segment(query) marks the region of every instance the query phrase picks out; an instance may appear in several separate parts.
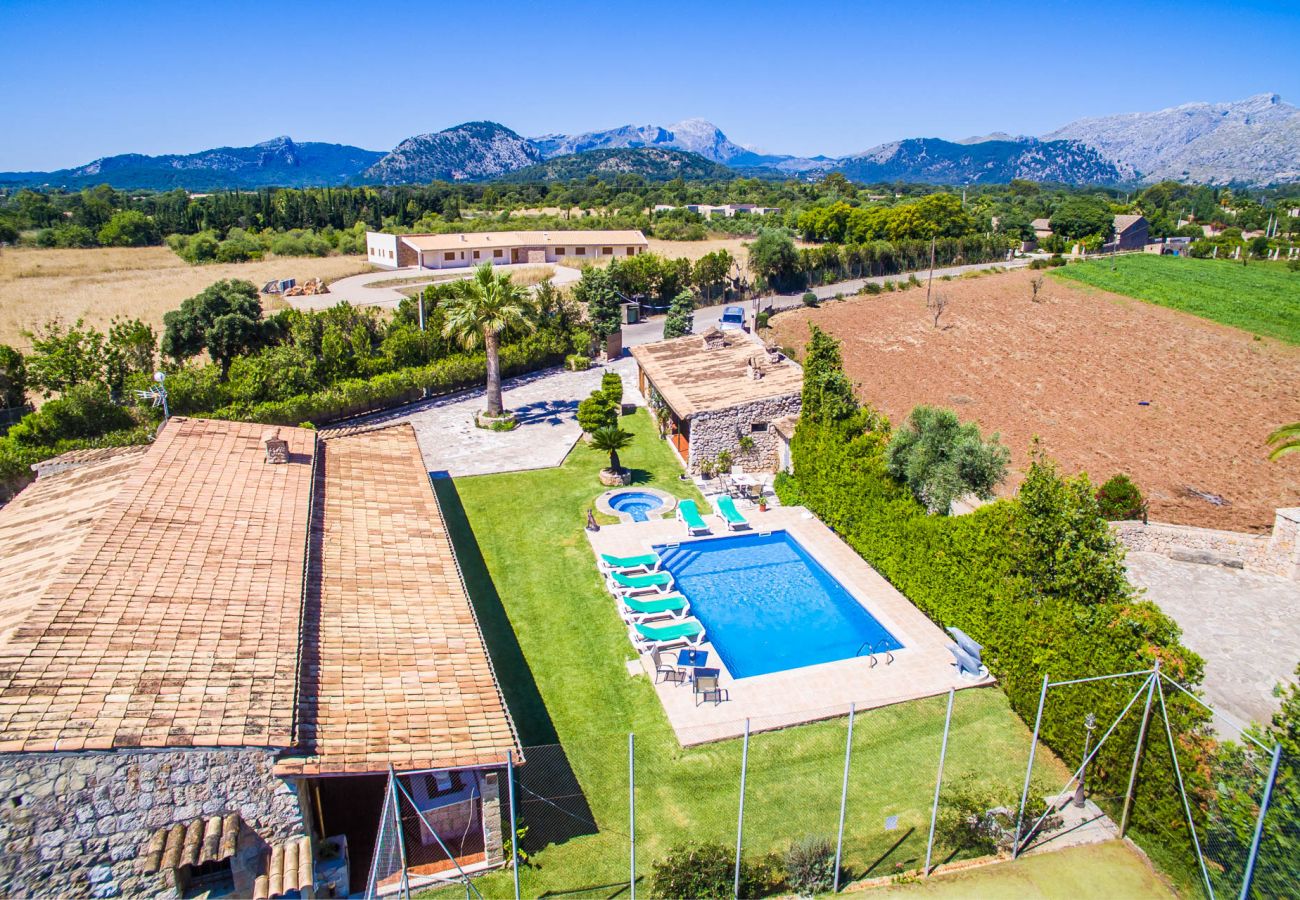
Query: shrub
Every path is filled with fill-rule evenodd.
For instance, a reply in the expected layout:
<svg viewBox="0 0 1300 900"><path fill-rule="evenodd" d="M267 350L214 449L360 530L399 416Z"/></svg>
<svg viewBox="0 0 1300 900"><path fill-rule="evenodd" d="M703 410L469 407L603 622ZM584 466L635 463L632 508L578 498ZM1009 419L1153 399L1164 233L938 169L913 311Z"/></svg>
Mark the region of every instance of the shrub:
<svg viewBox="0 0 1300 900"><path fill-rule="evenodd" d="M802 302L805 307L816 307L818 304L818 296L812 291L806 291L802 296Z"/></svg>
<svg viewBox="0 0 1300 900"><path fill-rule="evenodd" d="M1138 487L1127 475L1121 473L1113 476L1098 489L1096 497L1101 515L1108 520L1115 521L1143 518L1145 511L1144 499Z"/></svg>
<svg viewBox="0 0 1300 900"><path fill-rule="evenodd" d="M670 339L683 336L691 333L693 329L693 315L695 307L694 295L688 290L684 290L677 293L670 303L664 322L663 335L664 339Z"/></svg>
<svg viewBox="0 0 1300 900"><path fill-rule="evenodd" d="M650 878L652 896L674 900L693 897L702 900L725 900L734 897L735 849L716 842L686 842L672 847L666 857L653 865ZM779 878L770 859L764 858L755 863L742 858L740 869L740 897L760 897L779 887Z"/></svg>
<svg viewBox="0 0 1300 900"><path fill-rule="evenodd" d="M774 476L773 489L782 506L796 506L803 505L799 490L799 485L796 477L787 471L780 471Z"/></svg>
<svg viewBox="0 0 1300 900"><path fill-rule="evenodd" d="M585 371L590 367L591 361L589 357L583 354L571 354L565 357L565 367L572 371Z"/></svg>
<svg viewBox="0 0 1300 900"><path fill-rule="evenodd" d="M1050 265L1047 259L1039 258L1034 258L1029 264L1028 268L1035 270L1047 269Z"/></svg>
<svg viewBox="0 0 1300 900"><path fill-rule="evenodd" d="M835 845L826 837L808 836L792 844L784 854L785 881L790 889L801 896L811 897L831 891L834 886L835 872Z"/></svg>
<svg viewBox="0 0 1300 900"><path fill-rule="evenodd" d="M867 282L864 286L865 293L871 295L879 295L883 289L880 283L874 282Z"/></svg>
<svg viewBox="0 0 1300 900"><path fill-rule="evenodd" d="M618 408L612 403L607 395L599 390L594 390L591 395L579 403L576 416L578 422L584 433L593 434L600 429L616 427L618 423Z"/></svg>
<svg viewBox="0 0 1300 900"><path fill-rule="evenodd" d="M1048 267L1061 267L1066 265L1067 261L1058 253L1050 257L1048 261Z"/></svg>
<svg viewBox="0 0 1300 900"><path fill-rule="evenodd" d="M138 423L128 410L112 402L106 389L100 385L85 384L71 387L61 396L44 404L37 412L27 415L9 431L9 438L16 444L27 447L55 444L64 440L94 438L109 432L133 428Z"/></svg>
<svg viewBox="0 0 1300 900"><path fill-rule="evenodd" d="M617 372L607 371L602 376L600 389L611 404L621 411L624 388L621 376Z"/></svg>
<svg viewBox="0 0 1300 900"><path fill-rule="evenodd" d="M715 461L717 473L728 474L731 472L733 464L733 456L730 451L724 449L718 453Z"/></svg>
<svg viewBox="0 0 1300 900"><path fill-rule="evenodd" d="M896 284L893 280L886 279L883 283L884 289L889 292L893 292L898 289Z"/></svg>
<svg viewBox="0 0 1300 900"><path fill-rule="evenodd" d="M908 277L908 283L909 287L920 287L922 283L917 277L915 273L911 273Z"/></svg>
<svg viewBox="0 0 1300 900"><path fill-rule="evenodd" d="M766 310L758 312L755 318L755 325L756 329L763 329L768 327L771 316L771 312Z"/></svg>
<svg viewBox="0 0 1300 900"><path fill-rule="evenodd" d="M1012 788L1001 794L974 775L967 775L949 786L945 786L943 801L936 825L936 839L939 844L951 851L990 854L1010 851L1015 840L1016 820L1019 808L1019 796ZM1025 812L1025 828L1030 827L1047 809L1043 798L1053 792L1045 786L1034 784L1031 789ZM1060 816L1053 814L1044 818L1036 833L1047 834L1060 828L1064 822Z"/></svg>
<svg viewBox="0 0 1300 900"><path fill-rule="evenodd" d="M0 344L0 408L21 408L27 403L26 390L27 382L25 361L21 352L7 345Z"/></svg>

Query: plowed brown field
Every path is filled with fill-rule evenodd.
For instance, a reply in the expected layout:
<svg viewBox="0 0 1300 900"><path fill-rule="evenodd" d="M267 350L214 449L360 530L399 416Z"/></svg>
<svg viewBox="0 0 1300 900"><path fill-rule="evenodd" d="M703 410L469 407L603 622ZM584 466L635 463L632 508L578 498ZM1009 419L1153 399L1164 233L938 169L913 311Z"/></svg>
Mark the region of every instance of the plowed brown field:
<svg viewBox="0 0 1300 900"><path fill-rule="evenodd" d="M1001 492L1012 492L1020 479L1034 436L1066 472L1087 471L1097 483L1120 471L1133 477L1147 496L1152 520L1235 530L1264 531L1272 526L1274 508L1300 505L1300 455L1269 462L1264 438L1280 424L1300 420L1300 349L1134 299L1045 279L1039 304L1030 301L1030 271L934 284L950 301L937 330L925 307L925 288L849 300L781 314L772 321L781 345L802 347L810 320L842 340L846 367L861 397L900 422L918 402L947 406L989 431L998 431L1011 450L1013 474Z"/></svg>

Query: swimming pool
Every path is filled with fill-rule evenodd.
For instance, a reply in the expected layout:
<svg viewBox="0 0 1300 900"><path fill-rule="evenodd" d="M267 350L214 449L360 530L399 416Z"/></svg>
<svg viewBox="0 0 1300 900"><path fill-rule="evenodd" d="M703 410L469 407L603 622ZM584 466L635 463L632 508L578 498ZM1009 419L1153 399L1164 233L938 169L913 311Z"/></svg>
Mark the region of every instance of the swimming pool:
<svg viewBox="0 0 1300 900"><path fill-rule="evenodd" d="M734 679L803 667L899 648L903 645L882 625L786 531L776 531L769 534L749 534L656 547L665 568L673 574L678 589L689 598L693 614L706 626L708 637Z"/></svg>
<svg viewBox="0 0 1300 900"><path fill-rule="evenodd" d="M664 501L657 495L642 491L622 491L613 494L608 501L609 506L616 512L632 516L633 521L643 522L649 520L649 513L660 510L664 507Z"/></svg>

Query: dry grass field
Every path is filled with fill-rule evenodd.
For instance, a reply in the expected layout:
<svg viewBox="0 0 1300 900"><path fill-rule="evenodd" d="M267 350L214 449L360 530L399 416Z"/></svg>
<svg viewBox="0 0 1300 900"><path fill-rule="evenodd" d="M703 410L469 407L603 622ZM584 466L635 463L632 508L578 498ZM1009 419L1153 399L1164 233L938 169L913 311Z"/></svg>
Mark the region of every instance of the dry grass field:
<svg viewBox="0 0 1300 900"><path fill-rule="evenodd" d="M0 342L26 348L21 332L55 317L71 322L79 318L102 327L118 315L140 318L160 329L163 314L219 279L245 278L259 286L273 278L322 278L325 282L371 269L361 256L341 256L322 258L272 258L257 262L190 266L165 247L144 248L54 249L21 248L0 250Z"/></svg>
<svg viewBox="0 0 1300 900"><path fill-rule="evenodd" d="M1300 348L1170 309L1068 282L1047 279L1041 303L1031 302L1030 271L935 283L950 301L937 329L925 310L925 289L854 298L812 310L799 309L776 316L774 326L781 345L803 347L810 320L843 340L846 366L862 397L900 423L918 402L946 406L989 431L998 431L1012 452L1013 478L1003 491L1015 489L1034 437L1068 472L1087 471L1096 482L1122 471L1133 477L1147 496L1152 520L1246 531L1267 531L1277 507L1294 506L1300 498L1300 458L1269 462L1264 438L1279 425L1300 418Z"/></svg>

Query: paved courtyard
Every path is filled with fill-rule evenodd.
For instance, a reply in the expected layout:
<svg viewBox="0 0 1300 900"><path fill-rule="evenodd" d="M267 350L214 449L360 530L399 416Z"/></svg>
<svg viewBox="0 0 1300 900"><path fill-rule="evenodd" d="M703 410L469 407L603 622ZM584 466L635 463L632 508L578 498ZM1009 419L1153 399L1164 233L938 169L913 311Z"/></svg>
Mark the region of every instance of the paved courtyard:
<svg viewBox="0 0 1300 900"><path fill-rule="evenodd" d="M1279 682L1290 682L1300 655L1300 584L1280 577L1210 565L1176 561L1155 553L1129 552L1126 559L1131 582L1148 590L1146 596L1181 625L1185 644L1205 659L1204 699L1238 726L1251 720L1267 722L1280 704L1272 691Z"/></svg>
<svg viewBox="0 0 1300 900"><path fill-rule="evenodd" d="M599 386L605 370L617 371L624 380L624 403L645 404L635 385L635 363L627 356L608 366L600 366L581 372L551 369L505 381L502 402L517 413L521 424L514 431L500 432L477 428L473 421L474 413L484 407L484 388L407 406L360 420L366 423L407 421L414 427L428 471L439 476L461 477L559 466L582 433L576 420L577 404Z"/></svg>

